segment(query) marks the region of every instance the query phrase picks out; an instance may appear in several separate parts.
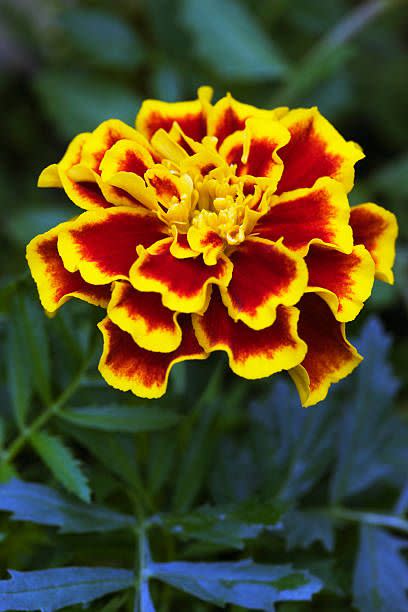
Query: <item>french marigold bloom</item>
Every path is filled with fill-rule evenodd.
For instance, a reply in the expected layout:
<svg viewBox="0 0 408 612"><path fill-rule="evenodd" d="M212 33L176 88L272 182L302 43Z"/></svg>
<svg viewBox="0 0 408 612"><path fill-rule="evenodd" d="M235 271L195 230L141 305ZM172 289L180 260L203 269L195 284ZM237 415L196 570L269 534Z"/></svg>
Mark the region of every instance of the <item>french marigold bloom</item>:
<svg viewBox="0 0 408 612"><path fill-rule="evenodd" d="M76 217L33 239L27 247L27 258L44 309L51 314L72 296L105 308L106 316L99 325L105 344L99 368L109 385L151 399L164 394L172 365L183 360L204 359L213 351L226 351L232 371L248 380L265 377L286 369L295 382L304 407L325 399L330 385L348 375L363 359L345 337L345 324L357 316L371 292L375 277L392 284L397 224L394 215L374 203L365 203L350 209L347 195L354 185L354 164L364 156L359 146L344 139L316 108L262 110L234 100L230 94L212 105L210 88L202 87L195 101L172 103L150 100L144 101L133 128L113 118L101 124L91 133L80 134L72 141L61 161L46 168L39 177L39 187L60 187L80 210Z"/></svg>

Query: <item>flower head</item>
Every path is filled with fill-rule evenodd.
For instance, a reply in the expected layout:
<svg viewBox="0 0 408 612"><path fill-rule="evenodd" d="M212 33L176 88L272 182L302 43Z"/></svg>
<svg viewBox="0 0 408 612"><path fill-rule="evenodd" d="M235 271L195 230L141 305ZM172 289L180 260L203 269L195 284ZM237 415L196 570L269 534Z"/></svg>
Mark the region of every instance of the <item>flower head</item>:
<svg viewBox="0 0 408 612"><path fill-rule="evenodd" d="M350 209L347 196L354 183L354 164L364 156L358 144L347 142L315 108L262 110L236 101L229 95L211 105L211 90L203 87L193 102L168 103L152 100L144 101L136 121L136 130L118 120L108 120L91 132L74 137L61 161L46 168L39 178L40 187L62 187L74 204L86 211L30 241L26 255L45 310L51 313L72 296L106 308L107 314L99 326L105 340L99 370L110 385L148 398L162 396L172 364L186 359L205 359L212 351L226 351L232 371L249 380L288 370L306 407L324 399L331 384L348 375L362 359L345 337L345 323L356 318L370 294L375 276L391 284L397 226L394 215L374 203L365 203Z"/></svg>

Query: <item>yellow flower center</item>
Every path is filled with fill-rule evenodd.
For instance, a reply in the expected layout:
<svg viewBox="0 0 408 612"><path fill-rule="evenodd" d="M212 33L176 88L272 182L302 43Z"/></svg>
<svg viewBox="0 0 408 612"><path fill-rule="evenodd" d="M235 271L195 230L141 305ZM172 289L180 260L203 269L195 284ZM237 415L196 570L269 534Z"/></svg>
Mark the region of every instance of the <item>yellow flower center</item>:
<svg viewBox="0 0 408 612"><path fill-rule="evenodd" d="M227 164L212 147L201 145L199 152L191 156L182 156L179 150L169 159L162 160L160 175L161 187L167 190L167 196L160 199L161 206L157 214L171 229L172 233L187 234L190 247L203 253L206 259L215 263L217 257L227 248L236 246L243 242L252 231L258 219L265 211L264 189L257 184L236 176L236 166ZM150 177L151 184L155 184Z"/></svg>

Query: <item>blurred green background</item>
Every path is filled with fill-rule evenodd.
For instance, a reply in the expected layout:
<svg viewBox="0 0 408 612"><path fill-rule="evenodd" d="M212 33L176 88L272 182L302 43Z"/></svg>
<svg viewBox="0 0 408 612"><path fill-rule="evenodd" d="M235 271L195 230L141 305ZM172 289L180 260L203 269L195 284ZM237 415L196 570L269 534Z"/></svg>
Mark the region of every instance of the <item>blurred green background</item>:
<svg viewBox="0 0 408 612"><path fill-rule="evenodd" d="M407 354L408 258L406 244L408 236L408 6L406 2L378 1L359 3L348 0L179 0L54 1L50 0L0 0L0 99L2 123L2 143L0 155L0 195L2 210L0 262L3 282L25 270L24 247L31 237L75 213L61 191L37 190L35 181L42 167L59 159L69 139L79 131L91 130L105 118L117 117L132 124L142 98L155 97L171 101L191 98L200 84L212 84L218 97L230 90L237 99L267 107L275 105L316 105L346 137L360 142L367 156L358 166L356 187L351 196L353 204L371 199L394 211L399 217L400 229L395 287L377 285L367 310L378 311L394 337L394 361L403 380L402 402L406 395L408 380L406 361Z"/></svg>
<svg viewBox="0 0 408 612"><path fill-rule="evenodd" d="M377 322L369 321L363 331L362 352L367 356L359 371L330 393L327 402L308 411L301 411L295 394L275 380L252 383L231 377L222 382L219 371L207 406L191 406L209 377L215 358L186 370L179 366L165 400L148 404L148 408L186 414L179 431L138 433L82 427L58 417L46 425L57 451L48 464L29 439L17 463L9 460L0 472L0 482L17 473L27 481L48 482L50 477L40 461L50 468L54 479L83 500L89 498L128 513L130 494L137 490L140 471L159 511L187 509L207 498L217 504L246 499L259 490L300 508L306 517L308 508L346 501L348 506L401 515L407 510L408 486L394 505L406 477L408 396L408 5L404 0L151 0L0 0L0 94L2 138L0 153L1 248L0 253L0 409L0 450L5 439L12 448L15 411L18 425L25 432L24 416L43 413L48 402L47 390L65 389L73 379L95 333L92 317L100 319L101 313L73 301L51 322L43 317L25 261L25 245L33 236L78 213L61 190L37 190L36 180L43 167L60 159L70 139L78 132L91 130L108 117L116 117L133 124L141 100L149 96L171 101L193 98L199 85L213 85L216 99L229 90L237 99L264 107L317 105L346 138L361 143L367 158L358 164L351 204L373 200L396 213L400 224L394 287L379 283L358 321L350 325L349 337L358 336L371 313L379 315L388 335ZM373 516L358 512L330 545L332 519L312 524L299 514L284 526L287 548L273 533L249 543L246 552L268 562L299 562L323 578L326 590L314 604L280 604L280 612L314 610L349 611L354 570L354 602L372 582L388 604L390 594L404 607L406 566L386 532L378 529L369 553L357 539L354 523L368 524ZM133 534L78 537L61 535L28 523L13 523L1 515L0 542L9 534L0 552L0 566L30 569L51 565L94 563L132 565L134 550ZM147 404L106 387L98 374L94 363L72 404L139 406L147 411ZM202 532L202 549L194 542L187 548L175 543L176 536L165 527L151 538L158 559L215 557L207 531ZM168 610L181 610L187 600L155 585L154 599L164 598ZM116 598L117 607L105 609L130 609L129 593ZM373 608L370 600L362 612L403 610L395 605ZM251 405L260 390L273 390L264 404ZM63 462L68 462L75 487L64 482ZM319 562L331 551L337 567ZM198 603L188 609L200 612L211 608ZM393 526L386 515L380 527ZM392 368L388 365L388 344L391 348ZM334 474L329 488L328 469ZM89 610L101 611L99 602ZM230 533L236 538L235 522Z"/></svg>

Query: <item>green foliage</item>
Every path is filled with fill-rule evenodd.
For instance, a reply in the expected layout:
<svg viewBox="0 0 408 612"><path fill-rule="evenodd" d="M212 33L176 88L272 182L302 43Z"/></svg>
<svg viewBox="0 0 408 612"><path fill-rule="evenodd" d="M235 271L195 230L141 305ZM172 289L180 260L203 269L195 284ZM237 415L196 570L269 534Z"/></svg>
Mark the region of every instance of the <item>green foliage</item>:
<svg viewBox="0 0 408 612"><path fill-rule="evenodd" d="M86 478L81 469L78 462L74 457L70 449L57 437L44 431L31 434L30 440L34 448L44 463L67 490L73 493L83 500L90 501L90 492Z"/></svg>
<svg viewBox="0 0 408 612"><path fill-rule="evenodd" d="M41 612L48 612L72 604L78 603L85 604L98 597L131 586L132 582L132 573L124 570L109 568L73 568L61 568L30 572L10 572L11 579L0 581L0 611L7 612L10 608L26 610L41 610Z"/></svg>
<svg viewBox="0 0 408 612"><path fill-rule="evenodd" d="M408 510L407 392L408 220L406 204L408 193L406 20L402 1L368 2L303 0L220 0L94 1L22 3L4 0L0 20L0 99L5 120L0 165L1 239L0 328L0 609L80 611L84 602L90 612L209 611L228 604L230 609L263 609L281 612L308 612L312 610L382 612L406 610ZM101 346L95 327L103 312L72 300L53 320L44 316L27 273L23 247L31 237L78 213L59 192L38 191L34 185L42 167L60 159L69 138L113 116L132 124L142 99L149 97L177 100L192 98L201 84L212 84L218 97L228 90L238 99L265 107L317 105L346 137L362 143L367 159L359 164L351 202L376 201L397 213L401 225L394 287L377 284L367 308L381 317L353 327L366 361L321 404L303 411L287 381L243 382L226 374L225 361L215 356L200 364L179 364L172 375L169 393L162 400L146 402L108 388L96 372Z"/></svg>
<svg viewBox="0 0 408 612"><path fill-rule="evenodd" d="M193 596L205 606L233 604L248 609L310 611L315 604L341 610L352 601L359 611L404 610L407 564L402 553L408 533L405 455L408 424L391 409L398 386L389 361L390 341L378 320L370 319L356 343L367 357L353 379L338 385L324 404L302 411L294 389L281 379L270 385L252 386L250 406L243 383L231 385L223 375L223 364L210 360L200 369L191 364L195 376L183 376L164 401L147 404L124 395L122 404L114 403L115 391L93 387L87 373L93 365L93 343L76 351L81 360L49 363L48 377L55 382L61 379L53 373L63 365L71 379L48 401L37 386L32 388L31 409L19 434L16 425L4 418L0 511L6 512L0 523L1 537L11 544L0 552L1 564L19 570L0 583L6 607L52 610L98 599L89 609L131 609L132 601L146 612L153 612L166 602L170 610L189 605ZM44 321L42 332L51 352L61 344L61 325L58 319ZM30 558L20 556L19 538L32 541ZM13 478L13 466L21 468L24 480ZM18 290L19 301L30 301L26 291ZM118 572L118 582L109 581L109 572ZM39 461L33 461L29 445L38 453ZM47 601L41 599L43 587L51 594ZM50 541L45 534L56 528ZM87 397L94 396L94 404L87 404ZM236 481L226 488L226 478ZM76 312L82 319L85 306ZM189 398L198 396L194 407ZM10 393L10 411L15 407ZM122 595L107 595L123 589ZM74 495L62 493L61 486Z"/></svg>
<svg viewBox="0 0 408 612"><path fill-rule="evenodd" d="M195 52L198 58L206 64L220 77L228 81L249 82L258 82L280 77L287 71L287 66L280 53L273 43L263 31L261 24L256 22L245 6L231 0L208 0L205 4L199 0L183 0L180 19L190 35Z"/></svg>
<svg viewBox="0 0 408 612"><path fill-rule="evenodd" d="M122 406L118 404L116 405L81 407L62 411L60 415L64 419L81 427L109 431L123 431L133 432L154 431L168 428L176 425L179 421L178 415L159 406L144 406L140 405L136 411L131 406Z"/></svg>
<svg viewBox="0 0 408 612"><path fill-rule="evenodd" d="M406 592L408 585L408 579L407 564L401 553L401 549L408 547L406 540L393 536L380 529L363 525L360 531L360 545L356 563L353 585L354 602L357 608L363 612L370 612L374 610L385 612L389 610L391 605L394 612L403 612L407 607Z"/></svg>

